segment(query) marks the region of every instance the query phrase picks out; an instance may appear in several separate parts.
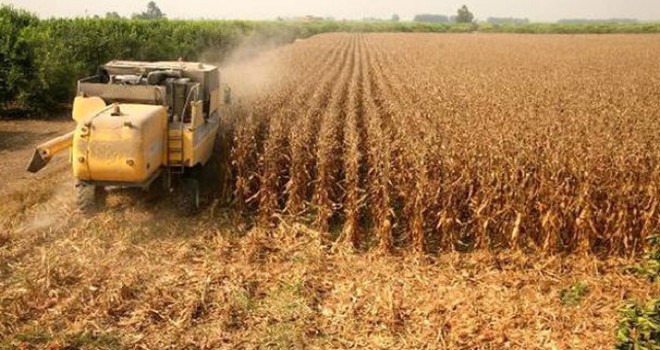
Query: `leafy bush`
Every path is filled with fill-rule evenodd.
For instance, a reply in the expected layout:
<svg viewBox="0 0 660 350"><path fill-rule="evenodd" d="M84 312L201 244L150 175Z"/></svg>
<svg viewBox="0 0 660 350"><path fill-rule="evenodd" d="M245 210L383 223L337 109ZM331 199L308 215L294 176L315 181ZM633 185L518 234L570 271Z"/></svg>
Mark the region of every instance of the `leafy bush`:
<svg viewBox="0 0 660 350"><path fill-rule="evenodd" d="M623 317L619 322L617 333L617 337L618 343L616 347L617 350L656 350L660 349L660 299L653 299L643 305L633 302L626 304L620 311Z"/></svg>
<svg viewBox="0 0 660 350"><path fill-rule="evenodd" d="M628 271L642 276L646 278L651 282L656 282L660 277L660 235L654 235L647 238L649 248L644 255L644 262L631 267Z"/></svg>
<svg viewBox="0 0 660 350"><path fill-rule="evenodd" d="M622 318L619 322L617 333L617 350L660 350L660 298L650 300L644 304L636 302L628 302L620 311ZM660 273L660 235L655 235L648 238L649 244L649 248L645 255L645 262L641 264L634 266L630 270L645 277L652 283L656 282Z"/></svg>

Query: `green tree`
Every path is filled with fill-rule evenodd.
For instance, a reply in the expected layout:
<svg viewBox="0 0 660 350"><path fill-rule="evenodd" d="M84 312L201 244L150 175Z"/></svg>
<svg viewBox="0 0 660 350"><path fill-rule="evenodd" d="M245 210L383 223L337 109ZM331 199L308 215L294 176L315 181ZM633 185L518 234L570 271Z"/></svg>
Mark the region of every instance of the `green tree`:
<svg viewBox="0 0 660 350"><path fill-rule="evenodd" d="M166 16L157 5L154 1L150 1L147 5L147 11L139 14L134 14L132 17L135 19L147 19L149 20L164 19L167 17Z"/></svg>
<svg viewBox="0 0 660 350"><path fill-rule="evenodd" d="M20 104L26 103L31 88L31 84L35 79L35 59L32 48L26 40L25 35L26 28L30 28L38 23L37 17L25 11L12 8L14 7L2 5L0 8L0 111L7 103L17 102Z"/></svg>
<svg viewBox="0 0 660 350"><path fill-rule="evenodd" d="M393 16L392 14L391 21L394 22L399 22L400 20L400 16L398 14L394 14Z"/></svg>
<svg viewBox="0 0 660 350"><path fill-rule="evenodd" d="M474 15L469 11L466 5L463 5L462 7L458 9L457 14L456 18L455 16L455 21L458 23L472 23L474 19Z"/></svg>
<svg viewBox="0 0 660 350"><path fill-rule="evenodd" d="M105 16L106 19L119 19L122 17L115 11L111 12L107 12Z"/></svg>

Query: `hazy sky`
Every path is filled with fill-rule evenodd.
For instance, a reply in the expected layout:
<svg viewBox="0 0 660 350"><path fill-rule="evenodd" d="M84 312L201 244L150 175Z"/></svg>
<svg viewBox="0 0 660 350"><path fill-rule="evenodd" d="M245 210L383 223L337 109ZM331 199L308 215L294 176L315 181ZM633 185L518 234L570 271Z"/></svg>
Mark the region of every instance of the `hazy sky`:
<svg viewBox="0 0 660 350"><path fill-rule="evenodd" d="M660 20L660 0L457 0L281 0L275 1L265 0L155 0L160 8L171 18L220 18L271 19L279 16L290 17L305 15L328 16L339 18L357 19L367 17L389 18L392 14L397 13L404 19L410 19L417 13L453 14L460 5L465 4L473 11L478 19L485 19L490 16L499 17L525 17L535 21L553 21L563 18L609 18L616 17L635 18L643 20ZM81 16L98 14L103 15L109 11L115 11L125 16L145 9L147 0L1 0L1 4L10 4L36 13L43 17Z"/></svg>

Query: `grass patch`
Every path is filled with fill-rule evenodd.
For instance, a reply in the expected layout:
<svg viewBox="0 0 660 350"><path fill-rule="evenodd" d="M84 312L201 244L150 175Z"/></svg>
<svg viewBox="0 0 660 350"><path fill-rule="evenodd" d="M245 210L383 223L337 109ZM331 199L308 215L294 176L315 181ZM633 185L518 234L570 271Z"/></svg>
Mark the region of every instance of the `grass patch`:
<svg viewBox="0 0 660 350"><path fill-rule="evenodd" d="M125 348L118 336L114 334L87 332L73 333L60 336L55 336L45 330L38 328L31 328L15 335L13 339L6 339L0 343L0 348L5 349L55 349L78 350L116 350Z"/></svg>
<svg viewBox="0 0 660 350"><path fill-rule="evenodd" d="M300 279L296 279L291 281L281 281L279 287L267 296L263 301L262 307L268 314L272 315L281 320L296 320L304 317L312 311L308 308L306 298L304 294L304 282Z"/></svg>
<svg viewBox="0 0 660 350"><path fill-rule="evenodd" d="M111 334L105 334L101 333L97 334L89 332L85 332L81 333L75 334L65 336L63 340L65 344L64 348L68 350L77 350L90 349L107 350L122 349L124 348L118 336Z"/></svg>
<svg viewBox="0 0 660 350"><path fill-rule="evenodd" d="M241 288L232 292L229 302L229 310L227 318L224 323L224 327L229 330L237 330L243 328L246 324L246 319L250 313L255 309L255 303L254 299L247 290Z"/></svg>
<svg viewBox="0 0 660 350"><path fill-rule="evenodd" d="M304 344L303 340L305 337L305 333L301 326L290 323L276 323L267 329L267 334L264 340L264 346L271 349L293 349L304 348Z"/></svg>
<svg viewBox="0 0 660 350"><path fill-rule="evenodd" d="M561 290L559 296L562 305L567 306L577 306L589 292L589 287L587 283L582 281L579 281L574 284L568 288Z"/></svg>
<svg viewBox="0 0 660 350"><path fill-rule="evenodd" d="M257 312L263 314L268 318L268 322L266 326L262 331L263 343L266 347L276 349L284 349L299 348L303 346L303 341L306 337L306 325L308 318L313 315L313 311L309 308L307 296L305 295L304 280L299 278L291 278L293 279L280 281L278 286L261 301Z"/></svg>
<svg viewBox="0 0 660 350"><path fill-rule="evenodd" d="M646 278L651 282L655 282L659 280L660 276L660 235L654 235L647 238L648 246L649 247L644 256L644 261L627 269L628 272L631 272Z"/></svg>
<svg viewBox="0 0 660 350"><path fill-rule="evenodd" d="M2 344L2 348L12 348L12 345L20 347L24 345L28 348L35 347L42 345L45 345L51 341L53 337L50 333L42 329L37 328L33 328L25 331L16 335L13 341L8 340Z"/></svg>

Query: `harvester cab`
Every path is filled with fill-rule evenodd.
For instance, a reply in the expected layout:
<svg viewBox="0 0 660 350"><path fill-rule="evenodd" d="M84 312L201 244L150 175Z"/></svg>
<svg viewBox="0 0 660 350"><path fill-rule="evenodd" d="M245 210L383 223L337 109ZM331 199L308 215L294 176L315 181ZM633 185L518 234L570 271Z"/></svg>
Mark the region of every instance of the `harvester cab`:
<svg viewBox="0 0 660 350"><path fill-rule="evenodd" d="M219 128L221 95L218 68L208 64L184 62L150 62L112 61L100 67L98 74L78 81L77 92L73 105L72 116L76 123L75 130L38 146L28 168L31 173L43 169L55 154L70 149L73 175L76 181L77 202L82 209L89 209L97 204L96 195L106 187L137 187L148 189L156 179L162 179L167 188L172 189L174 180L181 180L182 205L187 212L199 208L199 182L192 176L211 159Z"/></svg>

